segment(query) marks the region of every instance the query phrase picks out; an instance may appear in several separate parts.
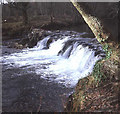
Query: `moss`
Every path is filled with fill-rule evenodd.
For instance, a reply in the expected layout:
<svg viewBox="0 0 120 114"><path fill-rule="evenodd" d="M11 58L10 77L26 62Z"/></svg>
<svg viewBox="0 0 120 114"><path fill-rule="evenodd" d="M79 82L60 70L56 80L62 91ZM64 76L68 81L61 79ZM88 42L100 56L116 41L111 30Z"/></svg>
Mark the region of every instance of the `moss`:
<svg viewBox="0 0 120 114"><path fill-rule="evenodd" d="M105 76L105 75L101 70L101 66L102 68L103 63L99 62L97 62L94 67L92 74L92 75L94 78L96 85L97 87L100 82Z"/></svg>
<svg viewBox="0 0 120 114"><path fill-rule="evenodd" d="M103 46L103 50L104 50L106 54L106 58L104 59L109 59L111 56L112 52L112 48L110 48L109 44L105 43Z"/></svg>
<svg viewBox="0 0 120 114"><path fill-rule="evenodd" d="M104 80L104 81L108 78L106 74L105 73L104 71L103 73L104 62L111 58L111 56L113 52L111 51L113 51L107 43L106 42L103 46L103 50L105 51L106 55L106 57L96 62L96 63L93 70L92 75L94 78L96 85L97 87L101 82L102 81ZM104 68L104 70L105 70L105 69Z"/></svg>

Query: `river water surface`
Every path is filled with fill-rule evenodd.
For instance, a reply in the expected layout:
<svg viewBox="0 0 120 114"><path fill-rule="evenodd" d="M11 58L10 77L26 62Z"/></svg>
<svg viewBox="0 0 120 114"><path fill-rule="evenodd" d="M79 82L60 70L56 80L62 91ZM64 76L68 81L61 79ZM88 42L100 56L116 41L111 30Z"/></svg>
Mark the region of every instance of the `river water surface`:
<svg viewBox="0 0 120 114"><path fill-rule="evenodd" d="M101 47L101 45L97 42L95 38L91 39L92 38L84 38L80 37L81 33L73 33L66 31L67 35L62 32L53 36L46 36L43 40L39 41L36 47L19 50L11 48L7 48L7 46L3 46L3 56L1 57L3 69L2 67L2 93L3 97L2 105L3 111L12 112L28 112L35 111L33 112L42 111L57 111L59 112L64 111L64 106L66 99L74 90L75 85L77 84L78 80L86 76L92 72L95 62L100 59L104 56L104 52ZM52 37L52 41L48 47L48 42Z"/></svg>

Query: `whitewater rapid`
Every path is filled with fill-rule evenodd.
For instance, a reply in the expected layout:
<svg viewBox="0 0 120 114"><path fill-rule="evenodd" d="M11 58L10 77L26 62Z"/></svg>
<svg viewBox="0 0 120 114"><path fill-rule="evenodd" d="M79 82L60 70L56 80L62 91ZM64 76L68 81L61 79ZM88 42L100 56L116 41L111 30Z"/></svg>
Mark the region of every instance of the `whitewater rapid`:
<svg viewBox="0 0 120 114"><path fill-rule="evenodd" d="M94 39L87 38L89 39L80 38L80 37L75 39L77 40L73 41L73 40L74 39L69 36L63 36L62 38L56 39L52 39L52 43L49 44L49 47L46 47L47 44L49 39L52 37L50 36L48 36L43 39L44 40L39 41L35 47L31 48L27 48L18 53L12 53L12 54L1 57L2 63L3 64L7 65L8 68L11 69L15 67L23 69L26 69L27 72L33 72L37 74L38 76L40 73L40 77L44 79L48 79L48 81L51 81L56 83L60 83L68 87L73 87L77 84L78 80L85 77L90 73L91 73L96 62L98 60L102 58L100 55L95 55L95 51L87 46L87 42L89 42L93 40ZM97 47L94 47L94 49L99 48L101 48L96 46L98 44L93 44ZM67 41L72 42L72 43L68 45ZM84 41L86 43L80 43ZM28 68L32 70L27 70ZM86 44L86 46L83 45Z"/></svg>

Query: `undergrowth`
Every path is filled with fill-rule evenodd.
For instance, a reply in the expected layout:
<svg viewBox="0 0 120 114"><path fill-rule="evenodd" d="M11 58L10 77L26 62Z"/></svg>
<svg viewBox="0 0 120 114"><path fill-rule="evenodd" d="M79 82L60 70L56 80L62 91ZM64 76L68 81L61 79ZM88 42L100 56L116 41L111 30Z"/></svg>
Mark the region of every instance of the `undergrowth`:
<svg viewBox="0 0 120 114"><path fill-rule="evenodd" d="M103 45L103 50L104 50L106 55L105 59L109 59L111 57L112 51L112 50L108 44L107 43Z"/></svg>
<svg viewBox="0 0 120 114"><path fill-rule="evenodd" d="M103 63L103 62L111 58L112 52L112 50L108 44L107 43L103 45L103 50L105 51L106 57L102 59L101 59L98 61L96 63L93 69L92 76L93 76L95 80L96 86L98 86L102 80L106 79L107 77L102 70L104 69L102 69Z"/></svg>

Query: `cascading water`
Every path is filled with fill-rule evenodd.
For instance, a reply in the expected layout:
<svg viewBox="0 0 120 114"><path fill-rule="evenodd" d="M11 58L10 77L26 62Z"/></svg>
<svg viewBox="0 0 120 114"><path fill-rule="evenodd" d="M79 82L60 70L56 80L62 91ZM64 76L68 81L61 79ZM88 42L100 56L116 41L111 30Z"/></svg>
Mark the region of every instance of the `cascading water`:
<svg viewBox="0 0 120 114"><path fill-rule="evenodd" d="M18 53L14 53L7 56L3 56L2 58L3 60L3 64L7 64L9 68L17 67L22 68L30 68L33 70L27 72L34 72L39 75L40 74L41 74L41 78L48 79L48 81L52 81L66 85L68 88L68 86L72 87L75 86L79 79L80 79L86 76L90 73L91 73L95 64L95 62L105 56L100 44L99 44L95 38L82 38L78 37L78 36L73 38L74 35L72 36L62 34L61 37L57 38L50 36L48 36L42 40L38 42L36 46L33 48L31 48L25 49Z"/></svg>

